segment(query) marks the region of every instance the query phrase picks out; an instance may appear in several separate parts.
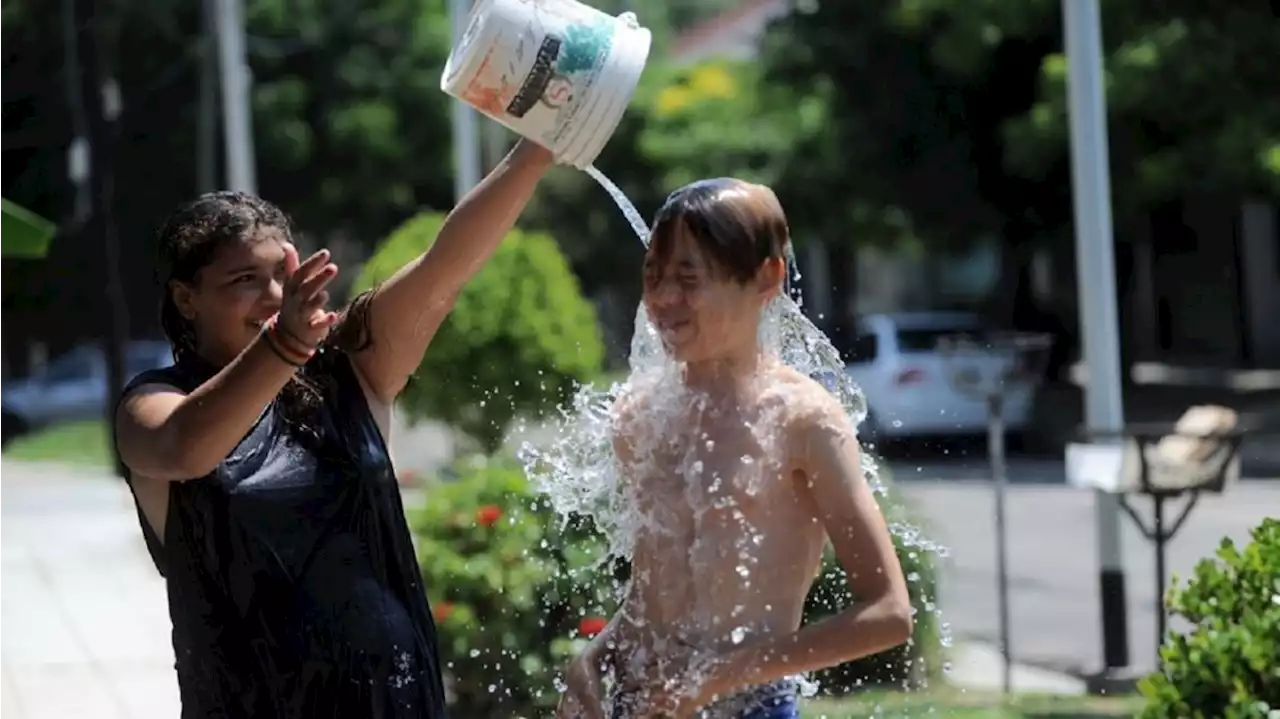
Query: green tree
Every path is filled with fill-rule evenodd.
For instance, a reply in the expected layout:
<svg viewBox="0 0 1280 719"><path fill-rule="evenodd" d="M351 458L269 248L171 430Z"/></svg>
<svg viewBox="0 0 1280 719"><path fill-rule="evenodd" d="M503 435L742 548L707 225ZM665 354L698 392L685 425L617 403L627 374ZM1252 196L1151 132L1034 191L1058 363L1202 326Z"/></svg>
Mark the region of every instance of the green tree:
<svg viewBox="0 0 1280 719"><path fill-rule="evenodd" d="M259 172L264 193L296 213L304 228L324 236L343 236L373 241L419 207L452 205L451 137L447 96L439 90L439 80L449 49L449 27L444 0L381 0L371 3L325 0L298 4L284 0L252 0L246 8L255 76L254 103Z"/></svg>
<svg viewBox="0 0 1280 719"><path fill-rule="evenodd" d="M689 67L655 68L654 76L636 99L644 115L644 127L639 136L639 150L662 169L662 185L670 190L702 177L732 176L773 185L779 182L802 139L820 132L826 119L824 102L820 96L796 94L786 87L764 83L756 63L711 59Z"/></svg>
<svg viewBox="0 0 1280 719"><path fill-rule="evenodd" d="M844 237L893 243L918 239L935 247L959 245L1006 230L1013 220L1034 217L1042 199L1024 189L1010 188L1003 166L998 130L1002 120L1024 112L1032 103L1034 70L1023 70L1029 57L1034 68L1044 51L1033 45L1008 48L1002 62L987 75L970 78L937 61L937 36L929 26L908 24L903 14L914 4L901 0L873 0L861 3L821 3L811 12L797 11L775 23L765 37L761 58L768 81L822 93L828 99L824 133L816 137L782 183L788 202L814 231L834 240Z"/></svg>
<svg viewBox="0 0 1280 719"><path fill-rule="evenodd" d="M1189 195L1280 197L1280 79L1273 69L1280 63L1280 32L1271 3L1248 0L1219 8L1192 2L1143 1L1101 4L1104 65L1113 168L1127 168L1112 175L1118 215L1142 212L1165 201ZM1058 0L1002 1L960 5L949 0L925 0L902 4L912 10L901 15L904 25L934 35L937 62L970 79L990 72L1003 46L1060 38L1061 10ZM1068 63L1058 42L1039 64L1036 104L1004 126L1007 169L1019 178L1037 180L1066 160L1068 144L1066 88Z"/></svg>
<svg viewBox="0 0 1280 719"><path fill-rule="evenodd" d="M435 337L414 378L401 399L410 415L440 419L474 439L489 454L499 449L513 421L519 416L548 410L567 398L579 383L592 379L601 367L603 349L593 307L579 292L578 284L553 239L547 234L512 230L489 263L469 282ZM385 240L363 270L356 284L358 290L375 286L430 247L445 220L439 213L422 213L408 220Z"/></svg>
<svg viewBox="0 0 1280 719"><path fill-rule="evenodd" d="M253 114L259 193L283 206L301 232L327 244L341 239L371 245L420 206L448 207L453 201L448 99L437 87L449 43L444 1L376 0L360 3L332 0L297 3L280 0L246 1L248 59L253 77ZM137 334L155 333L154 231L166 211L197 193L202 48L200 3L161 3L121 0L100 5L83 29L100 33L105 73L118 79L122 109L113 153L115 210L126 291ZM4 3L5 161L4 196L65 227L73 209L73 188L66 178L67 151L73 140L68 96L62 4L20 0ZM6 272L5 308L22 307L40 319L29 324L84 337L97 332L102 320L86 310L100 294L99 268L84 260L81 238L70 232L55 238L45 265ZM217 89L209 116L214 124L213 170L223 161Z"/></svg>

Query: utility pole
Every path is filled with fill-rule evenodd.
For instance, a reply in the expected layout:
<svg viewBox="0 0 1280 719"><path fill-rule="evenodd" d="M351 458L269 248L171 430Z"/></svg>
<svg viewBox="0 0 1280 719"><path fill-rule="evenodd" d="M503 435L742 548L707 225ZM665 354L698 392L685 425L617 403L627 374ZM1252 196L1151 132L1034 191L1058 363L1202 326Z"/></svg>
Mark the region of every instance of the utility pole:
<svg viewBox="0 0 1280 719"><path fill-rule="evenodd" d="M128 316L120 272L120 253L113 213L113 165L117 119L121 110L119 92L114 79L108 79L102 68L103 60L98 35L100 28L110 27L110 23L99 23L95 14L95 0L67 0L64 5L67 38L73 40L68 50L69 73L76 76L76 101L73 105L73 120L87 156L87 185L89 197L89 213L81 228L80 241L101 267L105 301L96 305L105 311L101 326L105 327L104 349L107 371L106 419L114 440L114 407L125 383L124 346L129 335ZM124 477L124 468L117 454L115 463L118 474Z"/></svg>
<svg viewBox="0 0 1280 719"><path fill-rule="evenodd" d="M257 194L251 111L251 77L246 54L245 32L242 0L213 0L219 59L225 148L229 189Z"/></svg>
<svg viewBox="0 0 1280 719"><path fill-rule="evenodd" d="M1068 86L1078 289L1084 357L1087 366L1086 419L1090 432L1117 432L1123 429L1124 419L1110 183L1099 2L1095 0L1062 0L1066 51L1069 63ZM1117 496L1099 491L1094 494L1104 656L1103 679L1129 666L1126 593L1120 532L1120 504Z"/></svg>
<svg viewBox="0 0 1280 719"><path fill-rule="evenodd" d="M197 192L202 194L218 189L217 155L218 107L219 44L217 38L217 24L215 14L214 0L200 0L201 16L199 87L199 100L197 120L197 139L196 180Z"/></svg>
<svg viewBox="0 0 1280 719"><path fill-rule="evenodd" d="M477 112L465 103L456 99L451 99L452 105L453 148L455 167L455 203L461 200L463 196L479 183L481 176L481 149L477 125ZM451 48L456 48L465 31L471 5L470 0L449 0L449 8L451 28Z"/></svg>

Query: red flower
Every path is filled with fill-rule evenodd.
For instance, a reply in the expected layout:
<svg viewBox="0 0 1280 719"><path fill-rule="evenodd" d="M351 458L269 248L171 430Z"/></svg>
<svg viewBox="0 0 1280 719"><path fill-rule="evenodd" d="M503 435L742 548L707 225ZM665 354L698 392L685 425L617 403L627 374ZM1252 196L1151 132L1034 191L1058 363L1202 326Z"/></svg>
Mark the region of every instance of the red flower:
<svg viewBox="0 0 1280 719"><path fill-rule="evenodd" d="M585 636L590 637L597 635L605 629L607 625L607 620L601 617L592 616L582 618L579 623L578 629L579 633Z"/></svg>
<svg viewBox="0 0 1280 719"><path fill-rule="evenodd" d="M433 616L437 622L443 622L453 613L455 608L452 603L446 601L442 601L435 604L433 610Z"/></svg>
<svg viewBox="0 0 1280 719"><path fill-rule="evenodd" d="M480 507L476 513L476 521L479 525L487 527L491 526L498 522L503 513L500 507L491 504Z"/></svg>

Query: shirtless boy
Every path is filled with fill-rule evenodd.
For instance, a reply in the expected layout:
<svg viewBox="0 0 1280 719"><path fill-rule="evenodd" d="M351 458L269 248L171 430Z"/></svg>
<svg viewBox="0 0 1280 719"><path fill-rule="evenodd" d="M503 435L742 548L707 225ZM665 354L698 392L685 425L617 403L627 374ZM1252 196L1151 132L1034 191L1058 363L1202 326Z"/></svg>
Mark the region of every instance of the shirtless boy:
<svg viewBox="0 0 1280 719"><path fill-rule="evenodd" d="M698 181L674 192L657 215L643 272L643 302L668 354L678 367L666 377L635 386L615 407L614 444L624 482L643 521L635 542L630 583L623 605L607 627L570 666L558 716L589 718L689 717L791 719L798 716L795 676L873 654L907 641L913 628L907 589L886 524L861 470L858 440L842 407L825 389L761 349L757 336L763 309L783 288L788 228L778 200L769 188L730 179ZM802 608L828 539L848 575L853 595L862 601L837 615L800 628ZM602 696L604 675L613 674L612 696Z"/></svg>

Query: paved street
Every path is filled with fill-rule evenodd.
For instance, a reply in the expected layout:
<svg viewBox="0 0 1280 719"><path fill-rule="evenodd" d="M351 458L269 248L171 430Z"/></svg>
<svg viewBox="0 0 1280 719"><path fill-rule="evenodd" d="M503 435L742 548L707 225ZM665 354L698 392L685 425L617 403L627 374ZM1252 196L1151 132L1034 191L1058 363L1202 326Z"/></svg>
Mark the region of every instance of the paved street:
<svg viewBox="0 0 1280 719"><path fill-rule="evenodd" d="M1093 494L1063 486L1061 463L1035 460L1013 460L1009 474L1016 485L1009 492L1007 504L1012 644L1015 656L1022 661L1070 672L1090 672L1101 668L1101 653ZM993 495L981 462L898 462L893 470L901 488L925 516L929 535L952 549L945 568L942 604L957 636L996 642L998 627ZM1168 571L1186 576L1200 558L1212 554L1223 535L1245 541L1249 529L1280 508L1280 481L1243 481L1224 496L1204 496L1168 549ZM1156 597L1153 550L1126 515L1122 517L1122 543L1127 580L1130 649L1133 667L1146 671L1155 667ZM1139 499L1139 509L1149 511Z"/></svg>

